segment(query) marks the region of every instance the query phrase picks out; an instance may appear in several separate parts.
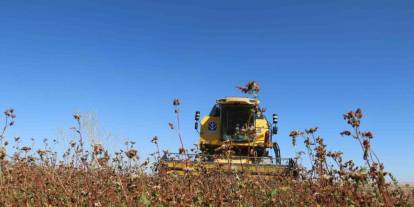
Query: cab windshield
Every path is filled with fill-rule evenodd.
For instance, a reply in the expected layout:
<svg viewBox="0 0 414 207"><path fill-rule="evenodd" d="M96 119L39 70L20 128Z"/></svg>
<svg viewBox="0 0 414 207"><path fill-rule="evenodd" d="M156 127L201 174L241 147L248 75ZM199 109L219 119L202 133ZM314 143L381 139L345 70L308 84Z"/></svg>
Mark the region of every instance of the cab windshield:
<svg viewBox="0 0 414 207"><path fill-rule="evenodd" d="M224 141L228 140L232 141L241 142L249 141L249 135L248 130L255 126L254 120L254 111L252 105L222 105L221 108L221 114L220 114L222 126L222 136Z"/></svg>

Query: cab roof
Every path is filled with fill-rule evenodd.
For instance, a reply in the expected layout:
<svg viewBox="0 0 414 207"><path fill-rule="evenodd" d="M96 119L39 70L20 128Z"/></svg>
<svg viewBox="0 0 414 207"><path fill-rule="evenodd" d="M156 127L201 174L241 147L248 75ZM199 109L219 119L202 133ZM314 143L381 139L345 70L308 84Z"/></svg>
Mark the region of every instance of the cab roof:
<svg viewBox="0 0 414 207"><path fill-rule="evenodd" d="M238 104L253 105L257 105L261 102L257 99L250 98L244 97L225 97L216 101L218 102L216 103L221 104Z"/></svg>

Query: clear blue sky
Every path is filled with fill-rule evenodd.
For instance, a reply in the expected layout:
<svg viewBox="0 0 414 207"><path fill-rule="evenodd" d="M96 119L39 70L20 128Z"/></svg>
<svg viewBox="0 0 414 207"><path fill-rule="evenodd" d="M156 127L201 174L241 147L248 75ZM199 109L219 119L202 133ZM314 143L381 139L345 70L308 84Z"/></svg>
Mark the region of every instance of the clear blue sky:
<svg viewBox="0 0 414 207"><path fill-rule="evenodd" d="M60 137L59 131L73 126L72 113L77 112L96 112L101 127L112 135L101 141L113 148L120 147L126 138L135 140L142 155L155 150L149 141L152 136L159 135L161 147L175 152L179 145L178 139L168 127L168 122L173 121L172 98L179 97L182 101L182 121L185 145L190 146L198 140L193 128L194 111L200 110L204 116L218 97L240 94L234 87L255 79L264 87L260 95L269 113L280 113L280 133L276 138L280 143L283 155L287 157L294 155L288 135L290 130L318 126L330 149L343 150L348 159L362 159L357 143L337 135L346 126L341 116L344 112L361 106L367 117L362 125L375 133L374 147L388 168L402 180L414 181L413 147L414 143L414 3L410 1L241 1L73 1L29 1L9 0L0 2L0 55L1 87L0 108L15 107L17 115L17 124L8 134L9 138L19 135L25 140Z"/></svg>

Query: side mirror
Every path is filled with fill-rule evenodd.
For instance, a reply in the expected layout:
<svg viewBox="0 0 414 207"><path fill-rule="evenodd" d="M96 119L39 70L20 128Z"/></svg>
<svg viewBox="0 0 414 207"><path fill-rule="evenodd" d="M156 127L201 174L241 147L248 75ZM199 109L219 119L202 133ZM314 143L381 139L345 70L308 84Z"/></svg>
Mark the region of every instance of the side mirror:
<svg viewBox="0 0 414 207"><path fill-rule="evenodd" d="M273 124L275 124L275 126L278 122L278 115L277 114L273 114Z"/></svg>
<svg viewBox="0 0 414 207"><path fill-rule="evenodd" d="M277 128L278 120L278 116L277 114L273 114L273 123L272 134L276 135L278 132L278 126Z"/></svg>
<svg viewBox="0 0 414 207"><path fill-rule="evenodd" d="M198 130L198 123L200 119L200 112L198 111L196 111L195 116L195 129Z"/></svg>
<svg viewBox="0 0 414 207"><path fill-rule="evenodd" d="M275 124L272 129L272 134L276 135L278 132L278 128Z"/></svg>

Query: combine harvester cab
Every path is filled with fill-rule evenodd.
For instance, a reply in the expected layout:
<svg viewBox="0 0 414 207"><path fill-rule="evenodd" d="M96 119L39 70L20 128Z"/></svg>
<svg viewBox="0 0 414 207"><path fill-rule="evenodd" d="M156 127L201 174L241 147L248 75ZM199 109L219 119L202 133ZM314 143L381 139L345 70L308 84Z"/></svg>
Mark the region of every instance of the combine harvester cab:
<svg viewBox="0 0 414 207"><path fill-rule="evenodd" d="M292 169L295 165L293 159L282 159L280 155L280 150L278 144L272 141L272 135L277 134L277 130L278 116L274 113L272 122L269 122L264 115L264 111L260 108L258 99L239 97L227 97L217 100L209 115L204 117L200 122L200 112L197 111L195 115L195 129L198 131L200 125L199 135L200 135L198 144L200 152L196 154L174 153L164 155L162 161L167 173L178 174L184 174L188 172L196 174L203 170L210 170L214 169L230 173L235 172L247 174L272 176L275 175L287 175L292 174ZM274 157L269 155L269 149L274 151Z"/></svg>

